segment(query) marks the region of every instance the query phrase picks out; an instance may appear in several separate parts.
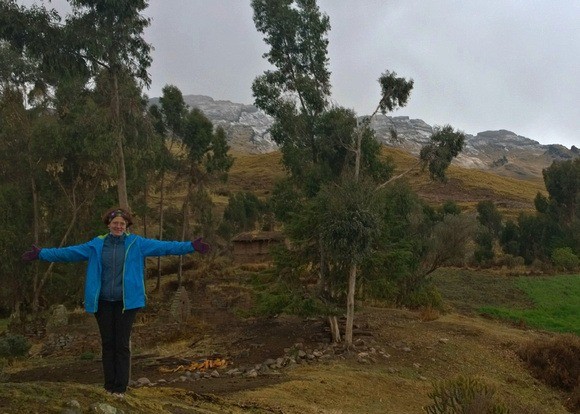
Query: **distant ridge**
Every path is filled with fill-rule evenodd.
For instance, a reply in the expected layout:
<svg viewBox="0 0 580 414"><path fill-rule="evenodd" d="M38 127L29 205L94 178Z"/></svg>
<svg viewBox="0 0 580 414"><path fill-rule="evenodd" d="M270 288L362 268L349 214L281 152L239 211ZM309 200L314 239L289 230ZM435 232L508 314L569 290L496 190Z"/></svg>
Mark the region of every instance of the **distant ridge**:
<svg viewBox="0 0 580 414"><path fill-rule="evenodd" d="M464 150L454 162L462 167L486 170L505 176L522 179L537 179L542 177L542 170L555 161L570 159L580 156L580 150L574 146L570 149L558 144L545 145L507 130L480 132L474 136L466 133L466 146ZM185 95L184 100L190 107L199 109L217 126L221 126L226 132L230 146L237 151L251 153L265 153L277 150L277 146L272 140L268 131L273 119L253 105L234 103L230 101L218 100L202 95ZM393 116L377 115L371 125L380 141L388 146L404 149L413 154L418 155L420 148L429 140L434 128L420 119L411 119L406 116ZM396 142L391 141L391 130L395 131L398 138ZM151 98L150 103L158 103L159 98Z"/></svg>

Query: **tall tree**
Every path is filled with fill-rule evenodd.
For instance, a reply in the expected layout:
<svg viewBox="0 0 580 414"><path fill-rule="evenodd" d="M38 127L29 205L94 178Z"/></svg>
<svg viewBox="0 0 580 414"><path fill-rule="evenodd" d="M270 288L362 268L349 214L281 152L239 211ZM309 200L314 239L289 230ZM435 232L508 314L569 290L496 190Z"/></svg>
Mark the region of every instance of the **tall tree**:
<svg viewBox="0 0 580 414"><path fill-rule="evenodd" d="M148 87L150 80L147 71L151 63L150 46L143 38L144 29L149 25L150 19L140 14L148 5L147 0L126 0L105 2L98 0L69 0L72 7L72 15L67 18L63 36L72 54L82 57L94 76L104 70L109 85L110 97L111 125L115 138L117 149L115 153L118 158L118 180L117 185L119 204L123 207L129 207L129 200L127 192L127 180L125 160L125 128L121 118L120 77L124 74L136 78Z"/></svg>
<svg viewBox="0 0 580 414"><path fill-rule="evenodd" d="M181 91L176 87L172 85L166 85L162 90L162 95L159 101L159 106L153 104L149 109L149 114L153 121L153 125L156 132L161 138L163 142L162 150L162 158L160 159L158 181L158 189L160 196L158 218L159 216L159 231L158 236L161 241L164 237L165 215L165 198L166 180L168 172L177 170L177 166L172 153L176 140L181 137L183 120L187 111L185 102ZM161 277L161 261L158 257L157 264L157 280L156 289L160 289Z"/></svg>
<svg viewBox="0 0 580 414"><path fill-rule="evenodd" d="M38 85L55 85L61 78L82 76L89 79L103 73L110 84L110 94L107 106L110 111L109 123L116 139L117 172L118 176L117 185L119 204L128 208L127 180L125 160L125 127L122 121L120 90L121 76L129 76L141 81L143 85L149 85L150 81L147 71L151 61L150 52L151 48L142 37L144 29L149 25L149 19L140 14L148 5L147 0L127 0L111 1L89 0L69 0L73 12L65 18L65 25L61 24L61 18L56 11L34 5L29 8L17 6L14 0L8 0L0 4L0 39L4 39L20 50L35 58L45 76L35 80Z"/></svg>
<svg viewBox="0 0 580 414"><path fill-rule="evenodd" d="M264 40L271 48L264 56L275 68L256 78L252 86L256 105L274 118L271 134L280 147L284 164L306 204L323 188L349 182L340 178L352 173L356 184L360 176L365 175L387 184L392 170L379 156L380 147L374 138L374 132L369 128L371 116L358 123L354 112L330 105L330 73L328 69L327 32L331 29L328 16L320 12L315 0L283 0L277 1L255 0L251 2L254 10L254 20L257 30L264 34ZM387 71L379 78L381 97L376 110L384 113L406 105L414 81L399 77L393 72ZM328 237L323 237L322 229L316 225L311 228L321 230L313 237L308 238L308 244L311 250L319 253L318 267L321 279L326 278L326 272L337 266L333 261L337 256L339 246L344 247L344 243L329 243ZM349 291L347 301L347 342L352 342L352 327L358 256L357 249L353 247L340 252L342 258L349 258ZM277 196L287 199L293 190L280 185L275 192ZM368 205L363 203L358 208L358 214L364 215ZM293 215L285 213L286 218L303 219L298 211ZM441 151L432 158L439 159ZM335 223L339 228L345 224Z"/></svg>
<svg viewBox="0 0 580 414"><path fill-rule="evenodd" d="M203 201L205 190L205 183L215 176L222 176L227 173L233 164L233 159L228 153L229 147L226 142L224 130L219 128L214 132L212 123L199 109L195 108L186 113L182 121L181 139L185 152L185 173L187 190L182 202L182 226L181 239L184 240L191 229L190 224L190 213L194 203ZM181 285L182 277L182 262L180 258L178 281Z"/></svg>

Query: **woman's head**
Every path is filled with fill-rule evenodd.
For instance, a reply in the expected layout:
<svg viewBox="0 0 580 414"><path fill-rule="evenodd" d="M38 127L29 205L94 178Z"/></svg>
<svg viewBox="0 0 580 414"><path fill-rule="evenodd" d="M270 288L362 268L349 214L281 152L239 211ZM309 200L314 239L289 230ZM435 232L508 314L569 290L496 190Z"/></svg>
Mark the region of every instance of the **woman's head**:
<svg viewBox="0 0 580 414"><path fill-rule="evenodd" d="M133 224L133 220L131 214L125 209L116 207L108 210L103 216L103 221L114 235L120 235L128 228Z"/></svg>

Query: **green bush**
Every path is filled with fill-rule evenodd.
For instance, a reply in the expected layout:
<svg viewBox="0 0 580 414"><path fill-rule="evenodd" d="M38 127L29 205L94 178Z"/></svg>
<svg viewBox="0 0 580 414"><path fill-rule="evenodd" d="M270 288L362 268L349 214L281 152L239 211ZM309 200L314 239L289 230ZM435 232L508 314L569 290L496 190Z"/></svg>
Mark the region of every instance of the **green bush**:
<svg viewBox="0 0 580 414"><path fill-rule="evenodd" d="M434 384L434 390L427 395L433 400L433 404L425 407L425 411L430 414L461 414L465 413L474 414L510 414L507 408L495 401L495 389L489 386L477 379L466 377L458 377L460 378L444 381Z"/></svg>
<svg viewBox="0 0 580 414"><path fill-rule="evenodd" d="M422 286L405 294L400 296L397 301L397 305L407 307L411 309L427 308L432 308L438 310L443 310L443 299L439 291L433 286L428 285L426 286Z"/></svg>
<svg viewBox="0 0 580 414"><path fill-rule="evenodd" d="M31 347L31 345L25 337L18 335L9 334L0 338L0 357L17 357L26 355Z"/></svg>
<svg viewBox="0 0 580 414"><path fill-rule="evenodd" d="M561 270L565 270L570 271L577 269L580 265L580 259L574 253L570 247L566 247L562 248L556 248L552 253L551 258L553 263L555 267Z"/></svg>
<svg viewBox="0 0 580 414"><path fill-rule="evenodd" d="M94 353L90 351L86 351L88 352L84 352L79 356L80 360L87 360L91 361L95 359L96 357Z"/></svg>

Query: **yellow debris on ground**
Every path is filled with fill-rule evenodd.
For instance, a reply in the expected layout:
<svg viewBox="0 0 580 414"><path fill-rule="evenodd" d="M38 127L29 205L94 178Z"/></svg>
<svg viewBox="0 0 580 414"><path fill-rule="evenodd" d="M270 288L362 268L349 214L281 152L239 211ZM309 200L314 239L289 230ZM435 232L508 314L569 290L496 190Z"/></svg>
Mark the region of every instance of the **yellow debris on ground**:
<svg viewBox="0 0 580 414"><path fill-rule="evenodd" d="M181 371L206 371L210 369L222 368L228 365L228 360L221 358L214 358L212 359L207 359L189 364L190 365L180 365L174 368L162 367L159 368L159 371L165 373L169 373Z"/></svg>

